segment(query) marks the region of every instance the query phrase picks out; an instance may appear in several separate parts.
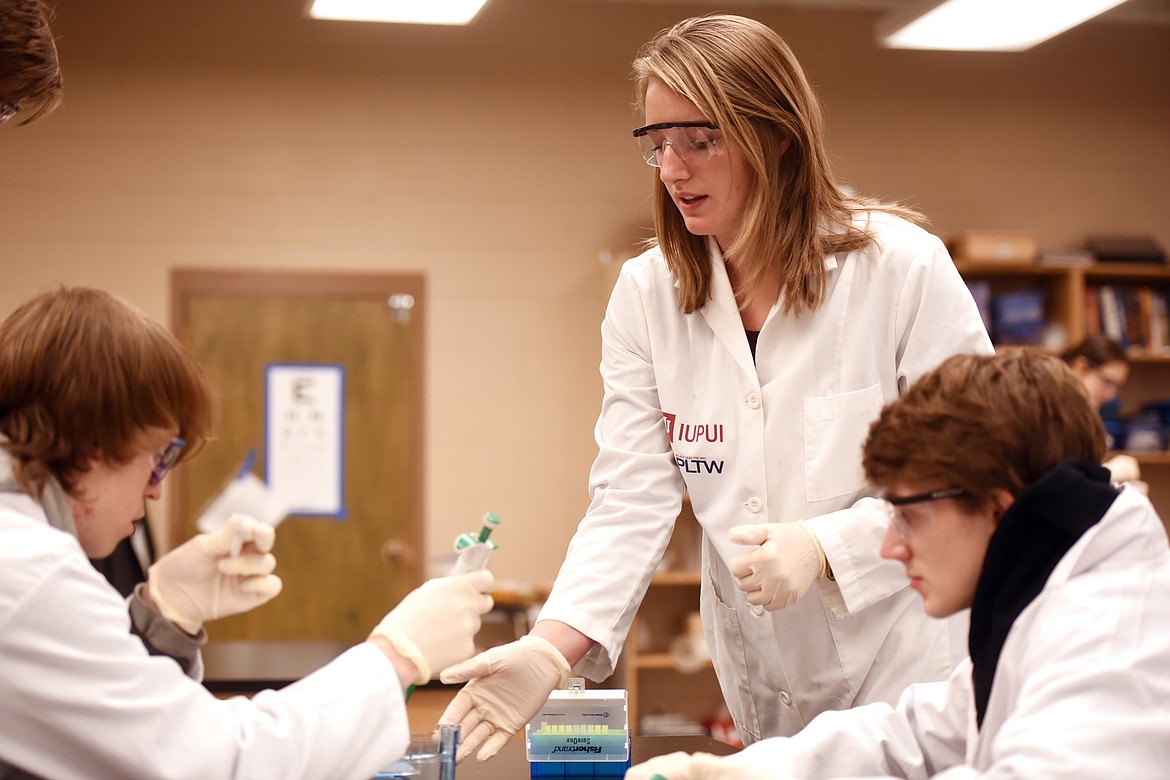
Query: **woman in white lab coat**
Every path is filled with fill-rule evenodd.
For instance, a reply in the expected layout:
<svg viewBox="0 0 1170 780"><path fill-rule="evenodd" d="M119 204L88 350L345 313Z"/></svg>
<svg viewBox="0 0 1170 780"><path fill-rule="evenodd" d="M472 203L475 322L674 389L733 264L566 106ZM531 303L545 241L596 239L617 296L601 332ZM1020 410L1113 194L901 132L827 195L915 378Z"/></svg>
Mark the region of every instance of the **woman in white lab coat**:
<svg viewBox="0 0 1170 780"><path fill-rule="evenodd" d="M790 50L772 30L750 19L718 15L685 20L649 42L633 65L646 125L633 132L647 163L655 168L655 246L623 266L602 325L603 404L596 428L599 452L590 477L591 502L531 636L447 671L444 682L470 681L442 718L463 724L464 748L486 759L531 716L570 668L597 681L611 674L633 618L672 532L685 491L704 532L701 611L712 659L735 724L745 742L796 732L821 711L895 698L912 681L945 679L962 657L960 630L927 619L896 566L877 557L885 517L861 477L860 448L870 421L917 377L954 353L992 351L976 307L941 242L911 222L901 209L842 193L830 174L818 101Z"/></svg>
<svg viewBox="0 0 1170 780"><path fill-rule="evenodd" d="M866 476L886 491L891 521L881 554L901 563L930 615L940 617L971 607L970 656L946 682L911 685L895 707L883 704L821 715L796 737L764 740L729 758L674 753L632 768L631 779L702 780L884 776L911 778L1165 778L1170 759L1170 553L1164 528L1145 495L1129 487L1118 488L1098 463L1104 451L1105 432L1078 379L1055 357L1015 351L998 357L953 357L884 411L864 447Z"/></svg>
<svg viewBox="0 0 1170 780"><path fill-rule="evenodd" d="M265 691L250 699L218 700L199 684L198 645L205 639L202 622L256 607L278 594L272 528L238 516L217 534L198 536L159 559L128 605L90 563L131 533L147 499L157 500L166 471L199 448L209 433L211 391L193 359L164 328L100 290L58 288L24 303L0 325L0 778L76 778L122 780L129 778L364 778L402 754L410 734L404 706L404 688L471 654L481 615L491 607L488 572L430 581L406 597L363 642L320 670L281 691ZM236 533L243 543L238 557L231 554Z"/></svg>

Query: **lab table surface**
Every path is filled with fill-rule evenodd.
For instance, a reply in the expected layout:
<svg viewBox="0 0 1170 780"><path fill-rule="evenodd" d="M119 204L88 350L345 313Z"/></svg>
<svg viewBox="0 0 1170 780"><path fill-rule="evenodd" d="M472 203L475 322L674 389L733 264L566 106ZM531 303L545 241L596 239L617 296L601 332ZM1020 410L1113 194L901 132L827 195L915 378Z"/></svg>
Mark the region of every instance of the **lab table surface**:
<svg viewBox="0 0 1170 780"><path fill-rule="evenodd" d="M348 648L345 644L326 641L295 642L253 641L223 641L208 643L203 652L206 673L204 684L213 692L221 694L253 693L264 688L279 688L300 678L332 660ZM530 775L523 738L518 736L508 741L498 755L486 762L479 762L472 756L459 765L456 773L458 780L526 780ZM694 735L673 736L635 736L632 740L633 763L637 764L655 756L678 751L694 752L699 751L722 755L736 752L736 748L706 736ZM430 692L438 699L431 710L411 716L412 722L433 723L459 687L443 686ZM411 702L411 707L424 702Z"/></svg>
<svg viewBox="0 0 1170 780"><path fill-rule="evenodd" d="M456 773L457 780L524 780L530 776L529 763L526 758L523 738L512 738L495 757L486 762L479 762L473 756L459 764ZM737 749L727 744L705 736L687 735L683 736L636 736L632 738L633 763L638 764L656 756L677 751L696 752L706 752L721 755L733 754Z"/></svg>

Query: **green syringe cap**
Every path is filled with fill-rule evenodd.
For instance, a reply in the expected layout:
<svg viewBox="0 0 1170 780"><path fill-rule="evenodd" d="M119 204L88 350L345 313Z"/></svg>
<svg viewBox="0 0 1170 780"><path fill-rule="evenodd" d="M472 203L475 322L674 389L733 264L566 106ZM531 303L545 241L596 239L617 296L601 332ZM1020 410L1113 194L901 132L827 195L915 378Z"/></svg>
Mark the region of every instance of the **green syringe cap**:
<svg viewBox="0 0 1170 780"><path fill-rule="evenodd" d="M456 552L460 552L469 547L479 544L485 544L492 549L498 549L498 544L493 540L481 540L473 534L465 533L458 536L455 541L454 547Z"/></svg>

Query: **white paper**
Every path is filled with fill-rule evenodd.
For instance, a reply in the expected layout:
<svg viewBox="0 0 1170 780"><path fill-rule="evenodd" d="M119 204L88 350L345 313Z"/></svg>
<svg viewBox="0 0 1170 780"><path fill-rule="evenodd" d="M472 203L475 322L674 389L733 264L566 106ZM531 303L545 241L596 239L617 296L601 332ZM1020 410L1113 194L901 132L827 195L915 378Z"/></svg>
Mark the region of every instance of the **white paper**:
<svg viewBox="0 0 1170 780"><path fill-rule="evenodd" d="M266 391L265 462L267 483L270 489L289 509L289 514L342 517L346 514L343 497L344 409L344 369L339 365L270 364L266 369Z"/></svg>
<svg viewBox="0 0 1170 780"><path fill-rule="evenodd" d="M288 513L286 505L257 477L249 472L232 480L208 505L196 521L196 528L202 533L212 533L224 526L233 514L245 514L274 527L280 524Z"/></svg>

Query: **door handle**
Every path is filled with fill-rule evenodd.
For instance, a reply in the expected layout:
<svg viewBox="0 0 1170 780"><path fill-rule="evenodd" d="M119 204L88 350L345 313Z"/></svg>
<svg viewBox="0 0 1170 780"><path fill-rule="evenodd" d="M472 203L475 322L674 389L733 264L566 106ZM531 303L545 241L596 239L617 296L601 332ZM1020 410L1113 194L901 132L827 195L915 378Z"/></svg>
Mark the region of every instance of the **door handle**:
<svg viewBox="0 0 1170 780"><path fill-rule="evenodd" d="M405 539L393 538L385 541L382 545L380 551L380 557L386 565L398 567L407 567L413 562L414 556L413 547Z"/></svg>

